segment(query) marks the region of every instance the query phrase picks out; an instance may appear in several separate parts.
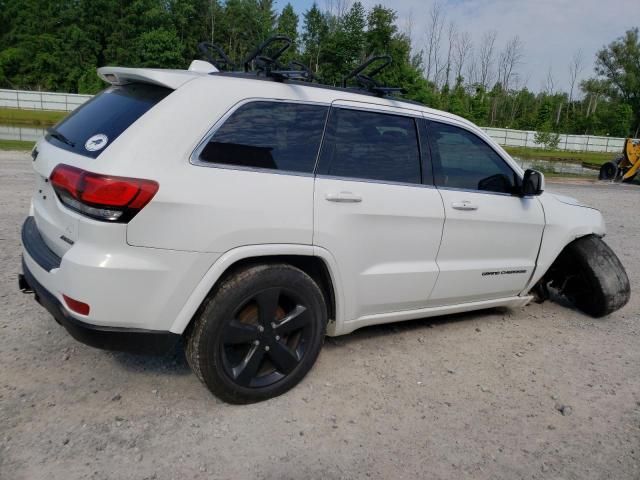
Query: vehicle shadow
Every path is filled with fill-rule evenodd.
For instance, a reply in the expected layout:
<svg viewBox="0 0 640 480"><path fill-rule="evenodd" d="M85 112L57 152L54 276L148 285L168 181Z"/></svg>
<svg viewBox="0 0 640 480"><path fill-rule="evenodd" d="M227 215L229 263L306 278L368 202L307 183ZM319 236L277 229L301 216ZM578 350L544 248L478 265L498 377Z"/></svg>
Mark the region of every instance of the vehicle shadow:
<svg viewBox="0 0 640 480"><path fill-rule="evenodd" d="M432 317L363 327L349 334L336 337L326 337L324 347L326 349L340 348L351 343L371 340L383 336L388 336L400 333L427 331L435 327L448 324L480 319L490 317L502 312L508 313L509 309L497 307L489 309L455 314L439 317ZM125 369L132 372L143 372L160 373L172 375L187 375L191 373L182 344L178 342L174 349L162 355L151 355L123 352L111 352L112 358Z"/></svg>
<svg viewBox="0 0 640 480"><path fill-rule="evenodd" d="M191 370L186 360L185 353L180 341L174 348L162 355L150 355L122 352L111 352L112 358L124 369L130 372L160 373L166 375L174 375L178 376L191 374Z"/></svg>
<svg viewBox="0 0 640 480"><path fill-rule="evenodd" d="M374 325L361 328L349 334L336 337L326 337L323 349L329 351L346 347L360 343L366 343L371 340L376 340L383 336L387 337L408 332L418 334L423 333L428 334L429 330L442 326L476 320L483 322L493 322L500 321L503 315L511 316L515 311L505 307L495 307L487 309L433 317ZM159 373L171 375L190 375L191 371L186 359L183 345L179 342L172 350L163 355L148 355L120 352L112 352L112 358L124 369L131 372L141 372ZM574 309L564 297L552 294L551 300L565 308Z"/></svg>

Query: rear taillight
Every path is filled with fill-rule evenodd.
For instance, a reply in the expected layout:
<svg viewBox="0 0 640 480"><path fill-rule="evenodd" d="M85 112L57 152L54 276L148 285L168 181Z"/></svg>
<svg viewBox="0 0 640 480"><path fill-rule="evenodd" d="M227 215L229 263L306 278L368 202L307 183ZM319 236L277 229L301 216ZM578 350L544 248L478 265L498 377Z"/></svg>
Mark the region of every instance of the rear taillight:
<svg viewBox="0 0 640 480"><path fill-rule="evenodd" d="M71 166L60 164L53 171L50 177L50 181L60 200L64 205L78 212L98 220L125 223L132 219L155 195L159 187L158 182L142 179L111 176L93 173Z"/></svg>

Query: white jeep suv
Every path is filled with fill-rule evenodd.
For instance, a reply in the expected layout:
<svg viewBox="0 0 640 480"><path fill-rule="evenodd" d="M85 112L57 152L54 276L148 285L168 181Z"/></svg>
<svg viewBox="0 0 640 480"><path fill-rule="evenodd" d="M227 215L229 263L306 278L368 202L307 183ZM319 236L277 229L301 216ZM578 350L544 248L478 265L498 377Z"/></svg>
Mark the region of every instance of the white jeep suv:
<svg viewBox="0 0 640 480"><path fill-rule="evenodd" d="M332 88L279 76L217 72L213 66L198 61L191 71L102 67L98 74L112 86L66 117L32 151L36 182L30 213L23 226L23 272L19 280L74 338L96 347L147 352L167 349L182 338L190 366L211 391L228 402L247 403L280 395L300 381L316 361L324 335L342 335L364 326L501 306L521 307L553 286L589 315L602 316L624 305L629 297L629 281L619 260L600 238L606 233L601 213L572 199L544 193L542 174L523 170L479 128L462 118L406 101L352 89Z"/></svg>

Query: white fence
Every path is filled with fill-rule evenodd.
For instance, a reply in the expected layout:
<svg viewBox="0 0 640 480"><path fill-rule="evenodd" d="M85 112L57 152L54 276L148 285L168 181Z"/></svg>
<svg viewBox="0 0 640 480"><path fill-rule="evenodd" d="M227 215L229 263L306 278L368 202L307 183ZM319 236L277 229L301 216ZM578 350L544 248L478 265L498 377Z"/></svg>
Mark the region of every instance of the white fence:
<svg viewBox="0 0 640 480"><path fill-rule="evenodd" d="M91 95L72 94L62 93L0 89L0 107L41 110L71 111L91 98ZM624 138L582 135L567 135L561 134L558 149L572 151L613 152L621 152L625 141ZM498 143L503 146L542 148L534 142L536 131L528 131L483 127L484 131ZM33 129L20 129L0 126L0 139L17 139L32 140Z"/></svg>
<svg viewBox="0 0 640 480"><path fill-rule="evenodd" d="M557 149L562 150L587 152L585 151L598 152L622 152L623 147L625 142L624 138L600 136L561 134L559 137L560 140ZM498 143L503 146L542 148L542 146L534 142L536 131L526 131L484 127L484 131Z"/></svg>
<svg viewBox="0 0 640 480"><path fill-rule="evenodd" d="M0 107L41 110L67 111L71 111L91 98L93 95L87 95L47 92L14 90L0 89Z"/></svg>
<svg viewBox="0 0 640 480"><path fill-rule="evenodd" d="M18 127L0 125L0 140L15 140L35 142L45 135L46 131L44 128Z"/></svg>

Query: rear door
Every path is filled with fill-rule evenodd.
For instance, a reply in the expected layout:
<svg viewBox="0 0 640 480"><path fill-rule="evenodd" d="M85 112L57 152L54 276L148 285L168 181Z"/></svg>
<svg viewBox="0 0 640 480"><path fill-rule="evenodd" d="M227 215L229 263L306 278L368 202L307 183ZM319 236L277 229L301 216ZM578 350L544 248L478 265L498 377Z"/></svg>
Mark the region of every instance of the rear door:
<svg viewBox="0 0 640 480"><path fill-rule="evenodd" d="M442 202L436 189L428 185L431 181L430 169L423 168L420 146L419 123L412 113L363 104L359 107L347 104L334 104L329 115L315 181L314 214L314 244L329 251L337 261L344 290L346 321L369 315L425 307L438 275L436 259L444 218Z"/></svg>
<svg viewBox="0 0 640 480"><path fill-rule="evenodd" d="M461 126L430 121L428 125L428 135L434 172L434 181L442 196L446 216L441 246L437 258L440 274L431 297L432 305L447 305L516 295L525 288L535 266L544 227L544 213L537 197L521 197L515 194L517 174L499 154L479 136Z"/></svg>

